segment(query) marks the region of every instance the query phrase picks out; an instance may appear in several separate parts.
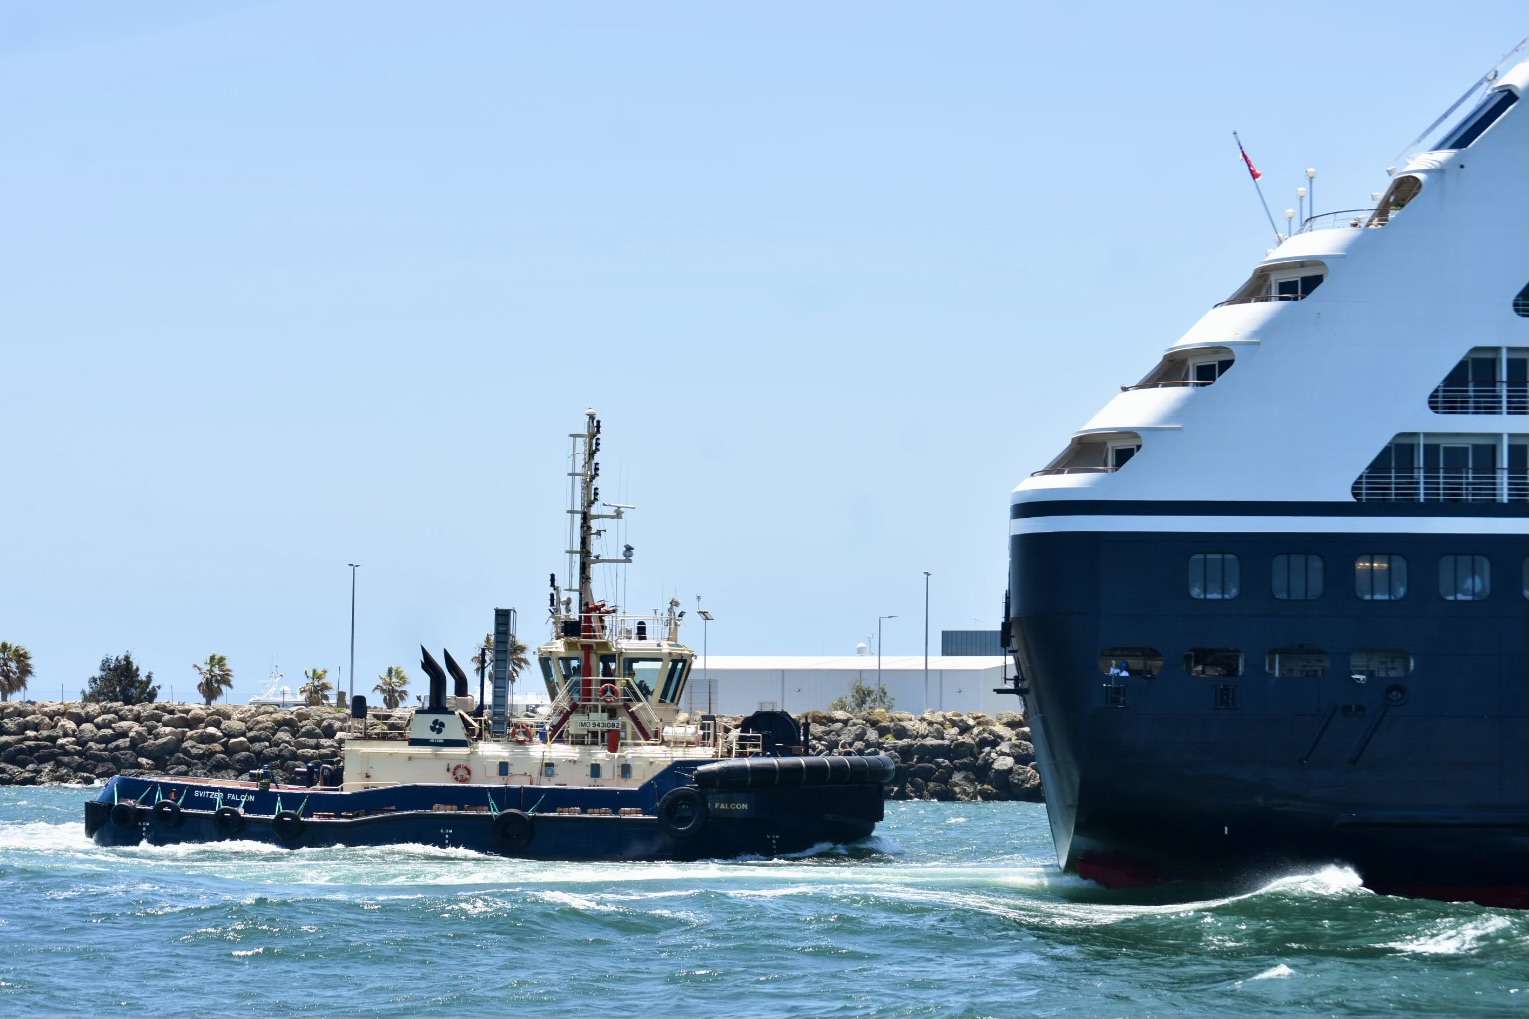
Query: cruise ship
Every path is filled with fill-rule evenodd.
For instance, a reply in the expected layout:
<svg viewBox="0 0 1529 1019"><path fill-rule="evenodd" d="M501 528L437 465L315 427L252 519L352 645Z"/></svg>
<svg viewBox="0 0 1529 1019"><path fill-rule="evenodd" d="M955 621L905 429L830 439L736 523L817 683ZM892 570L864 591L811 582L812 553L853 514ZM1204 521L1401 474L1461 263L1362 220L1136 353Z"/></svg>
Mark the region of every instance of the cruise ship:
<svg viewBox="0 0 1529 1019"><path fill-rule="evenodd" d="M1525 700L1529 689L1529 477L1526 436L1529 288L1525 89L1529 76L1521 45L1514 64L1504 60L1391 174L1374 208L1312 216L1294 228L1140 378L1117 395L1011 494L1006 634L1032 728L1056 853L1063 868L1110 886L1247 878L1314 863L1345 863L1378 892L1529 906L1529 754Z"/></svg>

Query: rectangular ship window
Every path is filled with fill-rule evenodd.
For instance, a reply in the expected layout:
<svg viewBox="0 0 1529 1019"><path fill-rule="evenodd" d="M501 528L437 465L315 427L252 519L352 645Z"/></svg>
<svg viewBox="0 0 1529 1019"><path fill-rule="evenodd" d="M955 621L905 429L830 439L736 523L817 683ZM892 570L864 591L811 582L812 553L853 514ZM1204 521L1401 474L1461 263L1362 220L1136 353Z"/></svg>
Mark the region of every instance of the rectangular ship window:
<svg viewBox="0 0 1529 1019"><path fill-rule="evenodd" d="M1391 601L1404 599L1407 589L1407 563L1404 557L1394 554L1383 554L1374 553L1358 556L1355 561L1355 586L1357 596L1363 600Z"/></svg>
<svg viewBox="0 0 1529 1019"><path fill-rule="evenodd" d="M1294 678L1323 678L1328 671L1329 657L1325 652L1317 649L1299 647L1272 650L1266 654L1266 670L1271 676Z"/></svg>
<svg viewBox="0 0 1529 1019"><path fill-rule="evenodd" d="M1273 558L1272 588L1274 597L1280 600L1315 600L1322 596L1324 583L1323 562L1320 556L1312 554L1279 554Z"/></svg>
<svg viewBox="0 0 1529 1019"><path fill-rule="evenodd" d="M1439 588L1441 596L1446 600L1457 601L1471 601L1484 600L1490 595L1490 565L1486 557L1478 555L1446 555L1440 558L1439 571Z"/></svg>
<svg viewBox="0 0 1529 1019"><path fill-rule="evenodd" d="M1240 650L1220 648L1194 648L1184 654L1185 670L1193 677L1228 677L1241 676L1243 672L1243 655Z"/></svg>
<svg viewBox="0 0 1529 1019"><path fill-rule="evenodd" d="M1156 648L1132 646L1106 647L1097 658L1100 672L1108 676L1121 677L1138 676L1150 678L1161 672L1163 664L1163 656Z"/></svg>
<svg viewBox="0 0 1529 1019"><path fill-rule="evenodd" d="M1350 678L1359 679L1399 678L1407 676L1413 669L1413 659L1411 654L1404 650L1394 649L1381 649L1377 650L1357 650L1350 653Z"/></svg>
<svg viewBox="0 0 1529 1019"><path fill-rule="evenodd" d="M1191 598L1199 600L1229 600L1237 597L1240 590L1240 570L1238 558L1235 554L1197 554L1190 557L1188 587Z"/></svg>

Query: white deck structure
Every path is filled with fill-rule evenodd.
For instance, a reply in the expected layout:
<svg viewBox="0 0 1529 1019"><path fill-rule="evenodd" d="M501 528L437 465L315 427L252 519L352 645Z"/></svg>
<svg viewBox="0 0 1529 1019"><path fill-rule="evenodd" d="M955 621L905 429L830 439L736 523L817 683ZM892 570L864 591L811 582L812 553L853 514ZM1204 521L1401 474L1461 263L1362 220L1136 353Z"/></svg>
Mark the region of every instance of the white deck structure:
<svg viewBox="0 0 1529 1019"><path fill-rule="evenodd" d="M724 714L745 714L763 705L775 705L796 715L809 710L826 710L831 700L846 694L857 679L874 688L877 683L877 659L872 654L828 656L761 655L757 656L712 655L705 662L698 656L693 668L686 706L697 713L707 711L707 676L711 684L713 709ZM930 656L928 660L928 697L925 701L925 658L921 655L884 655L881 660L881 684L894 698L894 710L919 713L926 709L995 712L1021 710L1019 698L994 692L1014 670L1003 656Z"/></svg>

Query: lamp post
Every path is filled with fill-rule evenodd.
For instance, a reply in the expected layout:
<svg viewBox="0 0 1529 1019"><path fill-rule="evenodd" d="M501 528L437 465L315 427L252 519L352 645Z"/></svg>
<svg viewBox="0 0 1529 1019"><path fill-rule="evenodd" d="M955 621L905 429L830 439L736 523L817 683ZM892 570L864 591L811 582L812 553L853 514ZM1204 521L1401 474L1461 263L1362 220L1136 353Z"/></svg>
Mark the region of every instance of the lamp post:
<svg viewBox="0 0 1529 1019"><path fill-rule="evenodd" d="M354 699L355 622L356 616L356 572L360 565L356 563L348 563L352 575L350 633L350 649L348 674L349 696Z"/></svg>
<svg viewBox="0 0 1529 1019"><path fill-rule="evenodd" d="M898 618L897 614L877 616L877 680L878 700L882 699L883 686L882 679L882 625L885 620Z"/></svg>
<svg viewBox="0 0 1529 1019"><path fill-rule="evenodd" d="M925 579L924 620L924 654L923 673L924 711L928 712L929 686L929 590L931 571L922 571Z"/></svg>
<svg viewBox="0 0 1529 1019"><path fill-rule="evenodd" d="M698 594L697 599L698 613L703 621L703 680L706 684L707 694L707 713L712 714L714 710L712 689L709 676L709 622L715 618L713 614L700 607L701 598Z"/></svg>

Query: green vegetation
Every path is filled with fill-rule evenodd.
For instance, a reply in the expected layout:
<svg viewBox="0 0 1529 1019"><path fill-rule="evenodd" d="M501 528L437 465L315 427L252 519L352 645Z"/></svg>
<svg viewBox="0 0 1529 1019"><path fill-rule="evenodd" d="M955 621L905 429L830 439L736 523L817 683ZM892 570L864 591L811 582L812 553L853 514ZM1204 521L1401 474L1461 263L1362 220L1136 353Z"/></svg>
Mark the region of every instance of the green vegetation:
<svg viewBox="0 0 1529 1019"><path fill-rule="evenodd" d="M233 673L225 655L210 653L205 663L197 663L192 666L200 677L196 687L198 692L204 699L204 704L210 706L226 690L233 686Z"/></svg>
<svg viewBox="0 0 1529 1019"><path fill-rule="evenodd" d="M394 665L388 667L380 677L374 691L381 695L385 708L396 709L402 704L407 695L408 677L403 667Z"/></svg>
<svg viewBox="0 0 1529 1019"><path fill-rule="evenodd" d="M333 690L333 686L327 679L327 668L315 667L304 671L306 682L298 691L303 695L306 706L321 706L325 704Z"/></svg>
<svg viewBox="0 0 1529 1019"><path fill-rule="evenodd" d="M120 657L105 656L101 661L97 675L90 678L87 687L81 694L81 701L108 702L118 702L126 704L151 703L158 697L159 687L153 684L153 672L141 674L139 667L133 660L130 652L125 652Z"/></svg>
<svg viewBox="0 0 1529 1019"><path fill-rule="evenodd" d="M0 642L0 701L7 701L11 695L24 691L33 673L33 668L30 653L23 645Z"/></svg>
<svg viewBox="0 0 1529 1019"><path fill-rule="evenodd" d="M880 689L867 685L857 677L846 696L839 697L830 702L828 709L832 711L846 711L856 715L873 709L892 710L894 706L894 699L884 688Z"/></svg>

